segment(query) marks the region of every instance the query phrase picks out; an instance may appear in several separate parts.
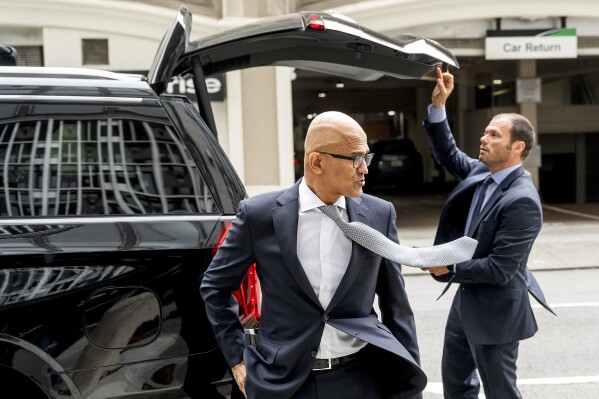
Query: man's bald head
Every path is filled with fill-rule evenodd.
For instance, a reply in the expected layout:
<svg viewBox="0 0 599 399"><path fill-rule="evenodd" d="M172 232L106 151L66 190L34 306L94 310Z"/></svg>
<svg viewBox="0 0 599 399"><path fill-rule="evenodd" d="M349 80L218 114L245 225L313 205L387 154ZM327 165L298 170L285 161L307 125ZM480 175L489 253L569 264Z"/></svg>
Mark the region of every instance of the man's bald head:
<svg viewBox="0 0 599 399"><path fill-rule="evenodd" d="M337 147L352 141L362 139L366 140L366 135L361 126L350 116L340 112L334 111L329 111L317 115L312 121L308 129L304 147L306 154L326 148Z"/></svg>
<svg viewBox="0 0 599 399"><path fill-rule="evenodd" d="M354 167L352 156L365 156L369 151L366 134L360 125L350 116L340 112L330 111L320 114L312 120L308 130L304 146L305 151L304 164L304 179L309 188L326 204L333 204L340 196L357 197L363 193L362 188L365 183L365 176L368 172L367 166L364 160L358 167Z"/></svg>

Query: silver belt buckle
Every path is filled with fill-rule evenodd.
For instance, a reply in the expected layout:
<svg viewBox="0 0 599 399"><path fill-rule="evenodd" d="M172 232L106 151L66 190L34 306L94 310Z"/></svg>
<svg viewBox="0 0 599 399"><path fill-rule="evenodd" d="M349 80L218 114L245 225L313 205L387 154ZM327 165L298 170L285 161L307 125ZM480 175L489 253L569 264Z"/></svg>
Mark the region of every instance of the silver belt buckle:
<svg viewBox="0 0 599 399"><path fill-rule="evenodd" d="M315 371L331 370L332 368L332 366L331 359L329 358L325 359L319 359L320 361L324 361L323 360L327 362L327 367L321 368L312 369Z"/></svg>

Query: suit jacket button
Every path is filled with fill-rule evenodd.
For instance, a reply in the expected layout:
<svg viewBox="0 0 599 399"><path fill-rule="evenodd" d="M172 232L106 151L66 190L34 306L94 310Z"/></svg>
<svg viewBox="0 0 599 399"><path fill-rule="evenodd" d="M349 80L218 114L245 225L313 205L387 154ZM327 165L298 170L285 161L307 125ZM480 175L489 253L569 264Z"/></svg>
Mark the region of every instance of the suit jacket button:
<svg viewBox="0 0 599 399"><path fill-rule="evenodd" d="M329 320L329 315L325 313L322 318L322 320L326 322L327 321Z"/></svg>
<svg viewBox="0 0 599 399"><path fill-rule="evenodd" d="M316 358L317 354L317 351L311 351L311 356L314 358Z"/></svg>

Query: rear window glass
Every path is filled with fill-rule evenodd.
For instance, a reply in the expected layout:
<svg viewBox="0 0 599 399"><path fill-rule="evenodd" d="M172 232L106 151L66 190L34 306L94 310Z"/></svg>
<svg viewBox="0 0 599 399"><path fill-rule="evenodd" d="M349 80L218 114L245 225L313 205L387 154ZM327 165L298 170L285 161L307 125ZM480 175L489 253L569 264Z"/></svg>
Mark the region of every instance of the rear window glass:
<svg viewBox="0 0 599 399"><path fill-rule="evenodd" d="M166 118L145 118L138 112L139 120L117 114L113 116L99 117L88 114L82 119L39 117L13 118L9 121L0 119L0 217L99 215L170 214L177 213L208 213L216 211L213 198L190 153Z"/></svg>

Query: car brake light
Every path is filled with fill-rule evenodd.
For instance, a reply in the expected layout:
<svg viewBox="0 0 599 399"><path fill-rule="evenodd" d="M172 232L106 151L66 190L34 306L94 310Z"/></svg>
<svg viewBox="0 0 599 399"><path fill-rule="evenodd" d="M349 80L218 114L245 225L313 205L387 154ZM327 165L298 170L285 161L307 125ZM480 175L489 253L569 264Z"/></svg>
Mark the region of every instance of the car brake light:
<svg viewBox="0 0 599 399"><path fill-rule="evenodd" d="M322 18L320 16L316 15L310 15L309 18L309 22L307 27L308 29L317 30L325 30L324 22Z"/></svg>
<svg viewBox="0 0 599 399"><path fill-rule="evenodd" d="M256 270L256 265L254 262L250 267L239 288L233 292L233 294L239 303L240 309L240 318L244 319L252 315L258 321L260 317L261 297L260 285ZM215 247L212 249L213 255L215 255L227 236L232 225L230 224L223 228Z"/></svg>
<svg viewBox="0 0 599 399"><path fill-rule="evenodd" d="M261 294L259 281L256 270L256 264L252 264L243 280L239 289L234 292L234 294L243 309L244 313L242 316L254 316L258 321L260 318Z"/></svg>
<svg viewBox="0 0 599 399"><path fill-rule="evenodd" d="M212 252L213 256L217 254L218 249L223 243L232 225L233 224L228 224L228 225L222 228L220 234L220 236L214 248L212 248Z"/></svg>

